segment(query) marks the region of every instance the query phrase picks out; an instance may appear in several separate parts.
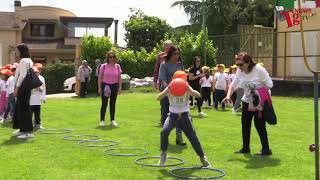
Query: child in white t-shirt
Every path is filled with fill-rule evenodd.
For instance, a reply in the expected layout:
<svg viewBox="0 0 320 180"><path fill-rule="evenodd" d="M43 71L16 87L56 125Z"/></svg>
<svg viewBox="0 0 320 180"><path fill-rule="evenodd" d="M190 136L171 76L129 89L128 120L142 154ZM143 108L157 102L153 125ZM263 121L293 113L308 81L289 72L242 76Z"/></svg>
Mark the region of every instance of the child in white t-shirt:
<svg viewBox="0 0 320 180"><path fill-rule="evenodd" d="M8 79L11 75L11 71L7 69L2 69L0 72L1 79L0 88L0 109L1 119L1 123L4 123L5 121L3 117L4 114L7 106L8 98L7 94L8 88L6 84Z"/></svg>
<svg viewBox="0 0 320 180"><path fill-rule="evenodd" d="M15 111L15 105L16 107L15 99L14 94L13 96L15 85L15 71L17 67L16 66L12 66L11 73L12 73L10 77L8 79L6 83L7 91L8 101L6 109L3 117L3 121L6 121L8 118L9 112L12 119L13 117L14 119Z"/></svg>
<svg viewBox="0 0 320 180"><path fill-rule="evenodd" d="M192 123L189 112L190 111L189 102L189 97L194 96L198 98L202 98L201 97L200 93L192 89L188 84L185 77L185 82L186 90L183 95L176 96L171 93L171 88L180 88L171 86L176 79L174 79L168 87L160 93L157 99L160 100L166 97L170 98L169 99L170 105L169 109L170 113L167 118L163 126L161 133L161 150L160 161L159 165L164 166L167 159L168 137L172 129L176 126L182 129L188 138L197 154L200 158L203 167L210 167L211 165L204 154L203 149L194 129Z"/></svg>
<svg viewBox="0 0 320 180"><path fill-rule="evenodd" d="M218 109L218 105L220 102L222 106L222 110L225 110L225 103L221 101L225 98L227 87L228 87L229 79L228 74L227 74L224 72L225 66L224 64L218 64L217 66L218 70L217 74L216 72L214 77L215 93L215 109Z"/></svg>
<svg viewBox="0 0 320 180"><path fill-rule="evenodd" d="M203 71L205 75L205 77L203 77L200 79L201 91L202 98L203 102L207 102L208 107L212 106L211 105L211 91L214 91L213 87L214 87L213 77L210 75L210 71L209 67L205 67L204 69L203 67Z"/></svg>
<svg viewBox="0 0 320 180"><path fill-rule="evenodd" d="M42 84L40 87L36 88L31 91L30 104L30 108L32 116L33 116L34 113L35 121L34 125L36 129L44 129L41 125L41 105L44 101L45 104L46 96L46 90L45 81L44 77L40 75L42 69L42 65L37 63L38 64L35 64L33 69L38 76Z"/></svg>

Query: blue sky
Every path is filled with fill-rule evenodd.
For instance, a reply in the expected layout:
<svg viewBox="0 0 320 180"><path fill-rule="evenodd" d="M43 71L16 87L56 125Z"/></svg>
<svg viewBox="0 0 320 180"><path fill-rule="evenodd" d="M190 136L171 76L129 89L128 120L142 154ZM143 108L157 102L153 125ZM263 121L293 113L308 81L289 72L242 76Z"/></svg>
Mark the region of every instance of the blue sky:
<svg viewBox="0 0 320 180"><path fill-rule="evenodd" d="M183 10L177 7L172 9L170 5L177 0L21 0L22 6L33 5L41 5L52 6L61 8L74 12L77 16L94 17L112 17L119 20L119 35L118 37L119 45L123 46L125 45L124 36L125 31L122 24L127 19L130 12L129 8L133 8L140 9L149 15L157 16L161 18L166 19L169 24L174 27L189 24L187 15L183 11ZM13 11L13 4L14 0L1 0L0 11ZM112 25L109 31L109 36L113 39L114 28Z"/></svg>

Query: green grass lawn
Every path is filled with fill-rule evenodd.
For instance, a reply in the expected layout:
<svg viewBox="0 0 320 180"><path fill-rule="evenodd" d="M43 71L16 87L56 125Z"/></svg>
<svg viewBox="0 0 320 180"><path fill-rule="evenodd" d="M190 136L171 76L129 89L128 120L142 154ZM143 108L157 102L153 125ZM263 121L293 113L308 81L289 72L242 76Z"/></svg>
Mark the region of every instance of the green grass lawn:
<svg viewBox="0 0 320 180"><path fill-rule="evenodd" d="M275 108L278 115L278 126L268 126L269 139L274 155L270 157L258 157L239 155L232 153L241 148L241 129L240 116L234 115L229 112L218 112L214 110L204 110L208 117L201 119L194 117L193 122L206 154L215 167L224 170L227 174L224 179L246 180L251 179L290 179L305 180L314 178L314 155L308 151L308 145L313 142L313 99L274 97ZM0 179L4 180L19 179L26 179L30 180L37 179L73 179L78 180L113 179L117 180L128 179L144 179L148 180L157 179L174 179L167 173L171 168L157 168L138 166L132 162L139 157L113 157L102 154L103 148L90 148L82 147L73 142L62 140L63 135L46 135L35 133L36 137L26 141L11 137L12 130L10 123L0 127ZM132 93L126 93L119 96L117 106L117 120L119 128L106 127L102 129L98 127L99 119L100 99L93 97L85 99L48 99L47 103L43 105L42 116L43 126L47 128L70 128L74 130L71 134L93 134L98 135L105 139L117 140L122 143L117 147L129 147L144 148L148 150L150 156L159 156L160 130L158 125L159 119L159 102L155 101L156 94ZM169 156L180 157L187 161L184 166L193 166L200 165L199 160L189 142L186 147L175 147L175 129L170 136ZM251 145L251 151L256 152L260 151L260 140L252 122ZM189 171L185 174L195 174L210 175L215 173L193 172ZM196 116L196 111L192 110L191 114Z"/></svg>

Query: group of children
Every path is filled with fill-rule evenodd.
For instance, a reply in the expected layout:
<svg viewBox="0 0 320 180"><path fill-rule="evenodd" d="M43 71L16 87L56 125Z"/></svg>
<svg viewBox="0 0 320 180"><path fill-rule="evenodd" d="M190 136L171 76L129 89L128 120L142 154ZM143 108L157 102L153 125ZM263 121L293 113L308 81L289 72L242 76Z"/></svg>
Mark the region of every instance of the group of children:
<svg viewBox="0 0 320 180"><path fill-rule="evenodd" d="M15 63L13 64L7 64L0 68L0 78L1 76L0 83L0 123L3 124L10 120L15 118L16 101L16 97L14 95L15 85L16 81L15 76L15 72L19 65L19 64ZM43 68L42 64L36 63L33 67L33 71L37 74L40 80L44 84L38 88L32 90L30 98L30 109L32 117L34 116L35 121L34 122L34 127L37 129L44 129L41 125L41 120L40 115L41 109L41 105L46 99L46 90L45 81L44 77L40 75Z"/></svg>
<svg viewBox="0 0 320 180"><path fill-rule="evenodd" d="M202 103L205 107L209 108L213 107L218 110L219 106L220 108L221 106L222 110L225 110L226 104L221 100L223 100L225 96L229 86L232 82L234 78L235 74L237 70L237 66L235 65L234 65L229 68L225 68L225 64L217 64L217 66L213 69L212 70L208 67L204 66L201 70L204 75L200 80L200 85L201 89L200 90L202 97ZM193 104L190 104L192 108L193 108ZM235 104L235 100L234 98L234 102Z"/></svg>

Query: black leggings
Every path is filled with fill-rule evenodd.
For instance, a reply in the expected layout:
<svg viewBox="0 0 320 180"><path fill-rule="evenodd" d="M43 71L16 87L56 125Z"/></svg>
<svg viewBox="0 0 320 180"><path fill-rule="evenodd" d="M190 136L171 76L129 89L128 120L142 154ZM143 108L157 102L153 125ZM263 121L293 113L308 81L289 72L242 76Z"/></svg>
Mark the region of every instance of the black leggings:
<svg viewBox="0 0 320 180"><path fill-rule="evenodd" d="M225 103L222 102L223 98L224 100L225 95L225 91L223 90L216 89L215 92L215 106L216 110L218 108L218 104L221 103L222 107L222 109L225 109Z"/></svg>
<svg viewBox="0 0 320 180"><path fill-rule="evenodd" d="M111 121L115 120L115 114L116 106L115 108L118 93L119 85L120 84L108 84L111 90L111 96L109 97L106 97L104 94L104 89L107 84L103 83L102 82L101 88L102 86L102 103L100 113L100 119L101 121L105 121L105 116L106 110L108 103L109 98L110 98L110 119Z"/></svg>
<svg viewBox="0 0 320 180"><path fill-rule="evenodd" d="M262 146L262 150L269 150L269 148L268 137L266 127L266 122L262 119L258 118L258 116L257 112L252 112L248 111L248 103L243 102L242 113L242 133L243 145L243 149L248 150L250 149L250 136L252 119L254 118L254 121L255 127L259 135Z"/></svg>
<svg viewBox="0 0 320 180"><path fill-rule="evenodd" d="M35 122L35 125L39 125L41 124L41 120L40 115L41 117L40 113L41 115L41 106L39 105L31 105L30 107L31 113L31 117L32 117L34 113Z"/></svg>
<svg viewBox="0 0 320 180"><path fill-rule="evenodd" d="M202 108L203 102L202 98L195 98L195 99L197 102L198 111L199 113L202 112ZM200 85L198 86L192 86L193 90L195 90L199 92L200 92ZM191 105L193 105L193 98L192 96Z"/></svg>
<svg viewBox="0 0 320 180"><path fill-rule="evenodd" d="M202 100L204 101L208 101L209 105L211 105L211 96L210 98L211 94L211 88L209 87L202 87L201 92L202 96Z"/></svg>

